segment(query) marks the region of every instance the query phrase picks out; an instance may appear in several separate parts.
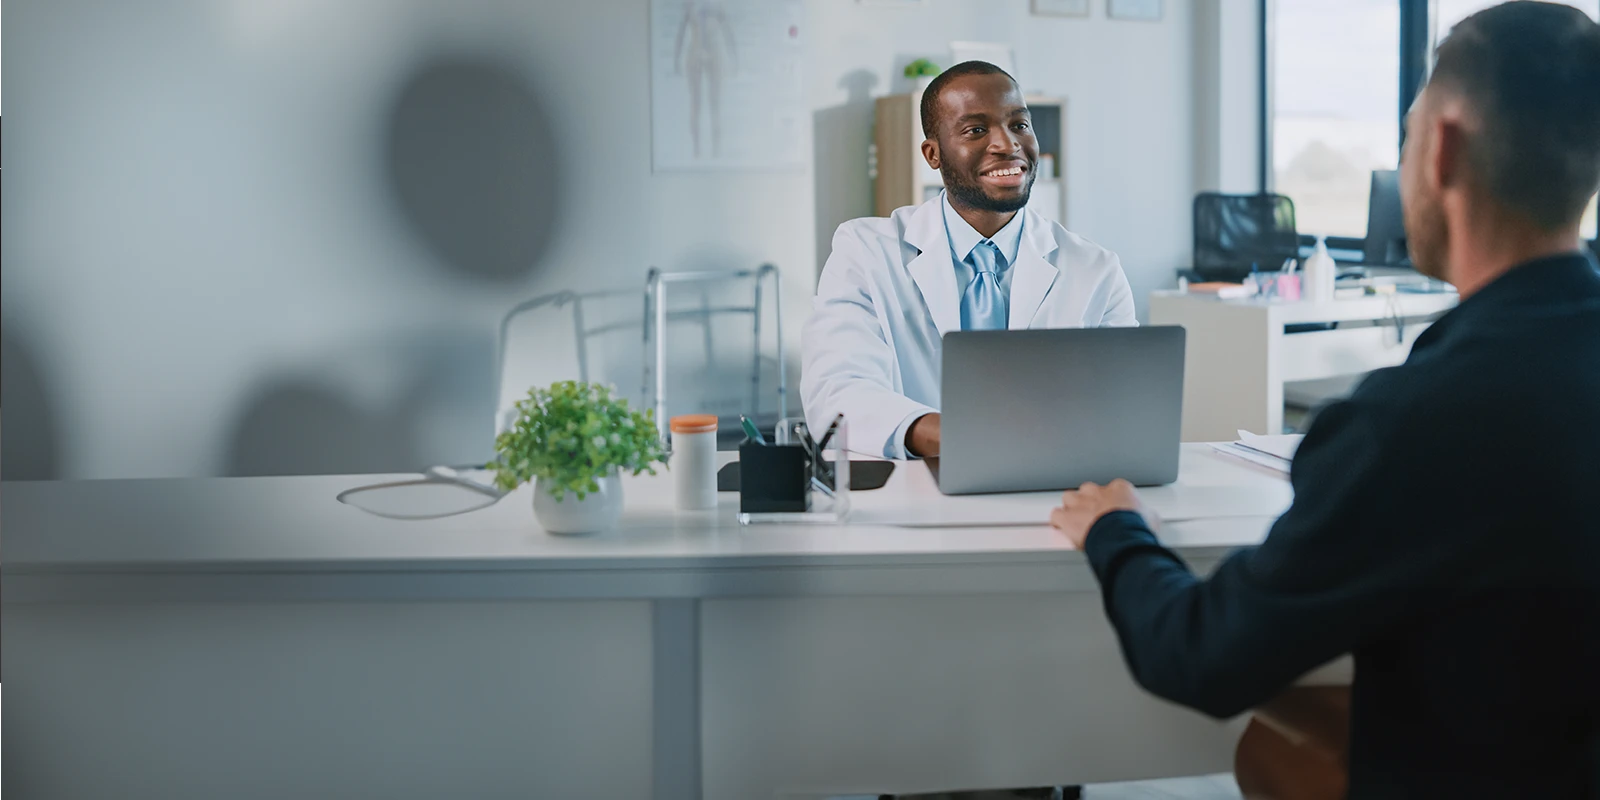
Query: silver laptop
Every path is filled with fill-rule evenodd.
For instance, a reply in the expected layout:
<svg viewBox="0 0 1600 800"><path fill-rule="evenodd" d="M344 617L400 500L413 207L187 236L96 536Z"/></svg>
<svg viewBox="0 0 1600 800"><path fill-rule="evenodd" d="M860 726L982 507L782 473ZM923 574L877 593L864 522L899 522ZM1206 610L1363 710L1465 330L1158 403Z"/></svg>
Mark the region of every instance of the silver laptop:
<svg viewBox="0 0 1600 800"><path fill-rule="evenodd" d="M944 336L942 361L941 458L928 460L943 494L1064 490L1091 480L1101 484L1120 477L1138 485L1160 485L1177 480L1185 351L1185 329L1175 326L1151 327L953 332Z"/></svg>

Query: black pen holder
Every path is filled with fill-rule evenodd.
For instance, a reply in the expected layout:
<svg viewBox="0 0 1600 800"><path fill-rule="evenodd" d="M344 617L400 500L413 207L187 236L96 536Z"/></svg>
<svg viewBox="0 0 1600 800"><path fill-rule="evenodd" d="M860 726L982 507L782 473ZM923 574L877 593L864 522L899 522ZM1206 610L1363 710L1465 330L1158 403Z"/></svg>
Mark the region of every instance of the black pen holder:
<svg viewBox="0 0 1600 800"><path fill-rule="evenodd" d="M740 491L740 514L802 513L807 512L811 485L812 464L807 449L799 445L764 445L746 441L739 449Z"/></svg>
<svg viewBox="0 0 1600 800"><path fill-rule="evenodd" d="M849 514L850 474L847 427L841 415L818 442L812 439L802 418L788 418L781 421L775 431L775 443L769 446L746 441L740 448L740 510L737 520L744 525L763 523L843 523Z"/></svg>

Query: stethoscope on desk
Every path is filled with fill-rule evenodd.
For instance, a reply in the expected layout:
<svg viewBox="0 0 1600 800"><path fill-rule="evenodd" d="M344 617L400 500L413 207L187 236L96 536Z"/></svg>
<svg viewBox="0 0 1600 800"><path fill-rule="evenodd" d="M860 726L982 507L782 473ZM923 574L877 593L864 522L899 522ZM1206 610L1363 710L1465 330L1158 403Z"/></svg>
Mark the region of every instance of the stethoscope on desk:
<svg viewBox="0 0 1600 800"><path fill-rule="evenodd" d="M486 465L440 466L427 467L420 479L388 482L356 487L340 492L336 497L337 501L379 517L402 520L421 520L436 519L468 513L492 506L508 493L492 485L471 479L462 473L468 470L484 469ZM460 508L439 512L411 512L384 510L374 494L423 487L435 487L452 486L467 490L476 496L476 502Z"/></svg>

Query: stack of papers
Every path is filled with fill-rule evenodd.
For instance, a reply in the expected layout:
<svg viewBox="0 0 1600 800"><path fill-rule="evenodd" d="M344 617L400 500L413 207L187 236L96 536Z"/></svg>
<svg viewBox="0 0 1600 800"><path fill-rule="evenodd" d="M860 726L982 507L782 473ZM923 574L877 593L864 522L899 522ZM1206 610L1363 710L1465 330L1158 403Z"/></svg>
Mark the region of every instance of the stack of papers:
<svg viewBox="0 0 1600 800"><path fill-rule="evenodd" d="M1213 294L1220 300L1239 299L1254 296L1257 292L1256 286L1238 283L1214 282L1188 284L1186 289L1189 293L1200 294Z"/></svg>
<svg viewBox="0 0 1600 800"><path fill-rule="evenodd" d="M1294 454L1304 435L1259 435L1239 430L1239 441L1230 443L1211 443L1212 447L1219 452L1263 466L1288 475Z"/></svg>

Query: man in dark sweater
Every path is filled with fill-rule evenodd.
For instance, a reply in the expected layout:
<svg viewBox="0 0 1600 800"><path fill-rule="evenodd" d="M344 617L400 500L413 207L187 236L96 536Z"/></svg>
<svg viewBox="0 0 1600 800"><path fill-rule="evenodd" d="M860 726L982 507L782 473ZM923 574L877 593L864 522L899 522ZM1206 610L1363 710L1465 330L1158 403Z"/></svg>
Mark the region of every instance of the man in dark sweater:
<svg viewBox="0 0 1600 800"><path fill-rule="evenodd" d="M1355 657L1349 740L1350 797L1600 797L1600 271L1579 242L1580 215L1600 183L1600 28L1578 9L1518 1L1484 11L1459 24L1439 49L1436 70L1408 116L1401 179L1410 249L1417 269L1455 284L1462 303L1419 337L1404 365L1372 374L1348 400L1328 406L1316 419L1293 463L1294 503L1260 546L1238 551L1202 580L1160 543L1132 487L1121 481L1066 493L1051 521L1087 553L1132 673L1145 689L1219 718L1239 714L1274 697L1306 672L1346 652Z"/></svg>

